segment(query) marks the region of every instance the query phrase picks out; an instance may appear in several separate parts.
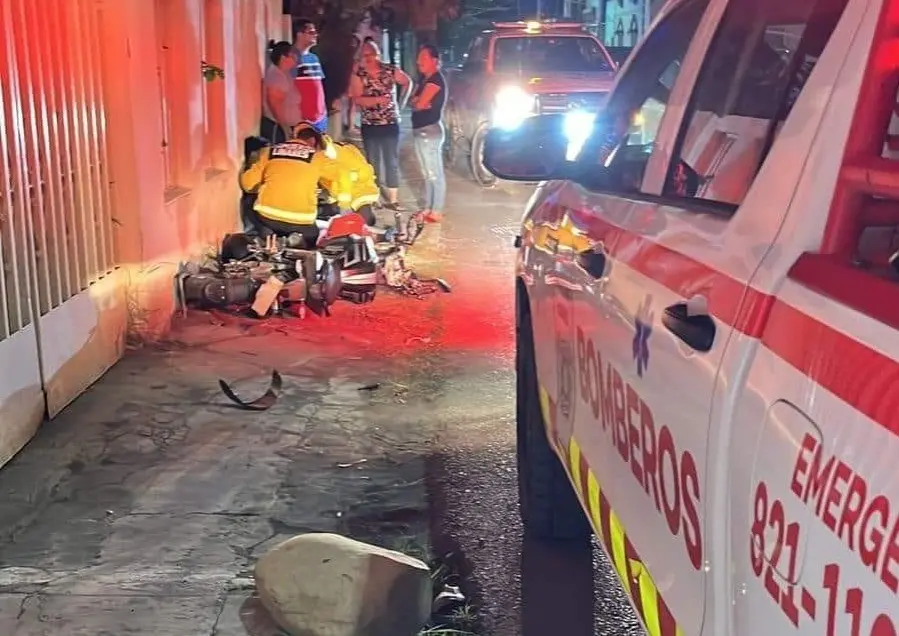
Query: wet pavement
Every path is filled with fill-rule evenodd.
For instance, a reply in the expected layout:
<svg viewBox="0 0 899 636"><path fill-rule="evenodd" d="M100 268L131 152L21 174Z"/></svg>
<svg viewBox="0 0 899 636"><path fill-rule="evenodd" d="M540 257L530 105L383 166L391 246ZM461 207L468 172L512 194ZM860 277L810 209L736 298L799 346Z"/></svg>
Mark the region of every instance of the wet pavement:
<svg viewBox="0 0 899 636"><path fill-rule="evenodd" d="M136 349L52 423L0 474L0 635L9 636L57 635L272 636L279 633L253 596L252 569L255 559L278 541L305 531L333 531L403 550L445 557L458 572L476 620L470 631L481 636L630 636L642 633L607 561L595 547L524 542L518 517L514 446L513 237L530 189L514 185L483 191L456 172L449 173L449 204L444 224L429 227L410 258L421 272L446 277L454 292L420 300L381 293L371 306L336 305L331 316L254 322L221 313L195 312L179 321L169 343ZM277 405L263 413L236 410L220 393L217 380L226 378L240 395L261 395L274 368L285 378ZM412 189L417 187L414 167L403 162Z"/></svg>

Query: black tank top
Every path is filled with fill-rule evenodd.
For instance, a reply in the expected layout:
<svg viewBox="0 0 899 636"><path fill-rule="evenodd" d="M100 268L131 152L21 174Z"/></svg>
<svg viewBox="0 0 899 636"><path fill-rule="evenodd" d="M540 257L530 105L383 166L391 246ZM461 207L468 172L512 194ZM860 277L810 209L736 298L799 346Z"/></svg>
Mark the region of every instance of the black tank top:
<svg viewBox="0 0 899 636"><path fill-rule="evenodd" d="M427 84L435 84L439 89L436 95L432 100L429 108L424 110L413 110L412 117L412 124L413 128L419 128L439 123L441 121L444 107L446 102L447 92L446 81L442 73L438 71L429 77L421 80L415 90L414 97L420 96Z"/></svg>

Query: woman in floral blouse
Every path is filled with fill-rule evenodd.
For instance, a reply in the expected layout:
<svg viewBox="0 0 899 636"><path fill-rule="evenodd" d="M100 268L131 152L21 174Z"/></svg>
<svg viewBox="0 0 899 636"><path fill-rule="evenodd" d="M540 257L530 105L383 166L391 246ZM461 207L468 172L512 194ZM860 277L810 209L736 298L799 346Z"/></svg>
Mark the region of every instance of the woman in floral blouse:
<svg viewBox="0 0 899 636"><path fill-rule="evenodd" d="M398 68L381 61L379 47L371 40L362 45L361 63L352 79L349 93L361 113L361 132L365 154L375 171L379 186L387 200L385 206L393 211L401 210L398 201L399 173L399 131L400 111L404 108L412 89L412 83L408 75ZM400 86L400 96L396 96L396 86Z"/></svg>

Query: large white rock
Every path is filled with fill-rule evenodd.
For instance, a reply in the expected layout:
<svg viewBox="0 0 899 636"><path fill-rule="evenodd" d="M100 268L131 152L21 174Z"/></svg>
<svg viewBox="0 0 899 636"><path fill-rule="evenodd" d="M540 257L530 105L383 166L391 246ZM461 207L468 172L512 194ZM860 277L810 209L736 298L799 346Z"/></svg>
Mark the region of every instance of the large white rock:
<svg viewBox="0 0 899 636"><path fill-rule="evenodd" d="M280 626L295 636L415 636L430 616L432 593L430 571L425 563L401 553L377 547L334 534L314 533L297 536L282 543L266 554L256 563L255 576L260 599Z"/></svg>

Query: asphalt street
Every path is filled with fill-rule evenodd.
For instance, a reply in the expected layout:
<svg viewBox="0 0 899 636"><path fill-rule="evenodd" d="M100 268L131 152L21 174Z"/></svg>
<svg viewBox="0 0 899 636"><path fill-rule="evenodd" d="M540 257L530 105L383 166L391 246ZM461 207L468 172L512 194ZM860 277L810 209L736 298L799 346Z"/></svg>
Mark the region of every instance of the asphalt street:
<svg viewBox="0 0 899 636"><path fill-rule="evenodd" d="M441 558L456 571L474 617L471 631L479 636L630 636L642 633L607 560L596 547L524 542L517 509L514 425L514 359L513 240L530 188L506 185L483 191L456 170L449 172L449 200L444 224L430 226L409 259L420 272L444 277L453 293L417 299L383 293L369 306L335 306L332 316L250 322L221 312L196 312L178 321L168 343L138 347L54 421L45 425L33 442L0 473L0 634L11 636L134 634L153 636L274 636L279 633L254 597L251 575L255 559L278 541L309 530L340 532L398 549L413 548ZM261 414L236 410L220 395L218 379L227 379L241 396L262 393L273 368L285 378L278 404ZM414 165L405 160L405 201L412 205L420 183Z"/></svg>

